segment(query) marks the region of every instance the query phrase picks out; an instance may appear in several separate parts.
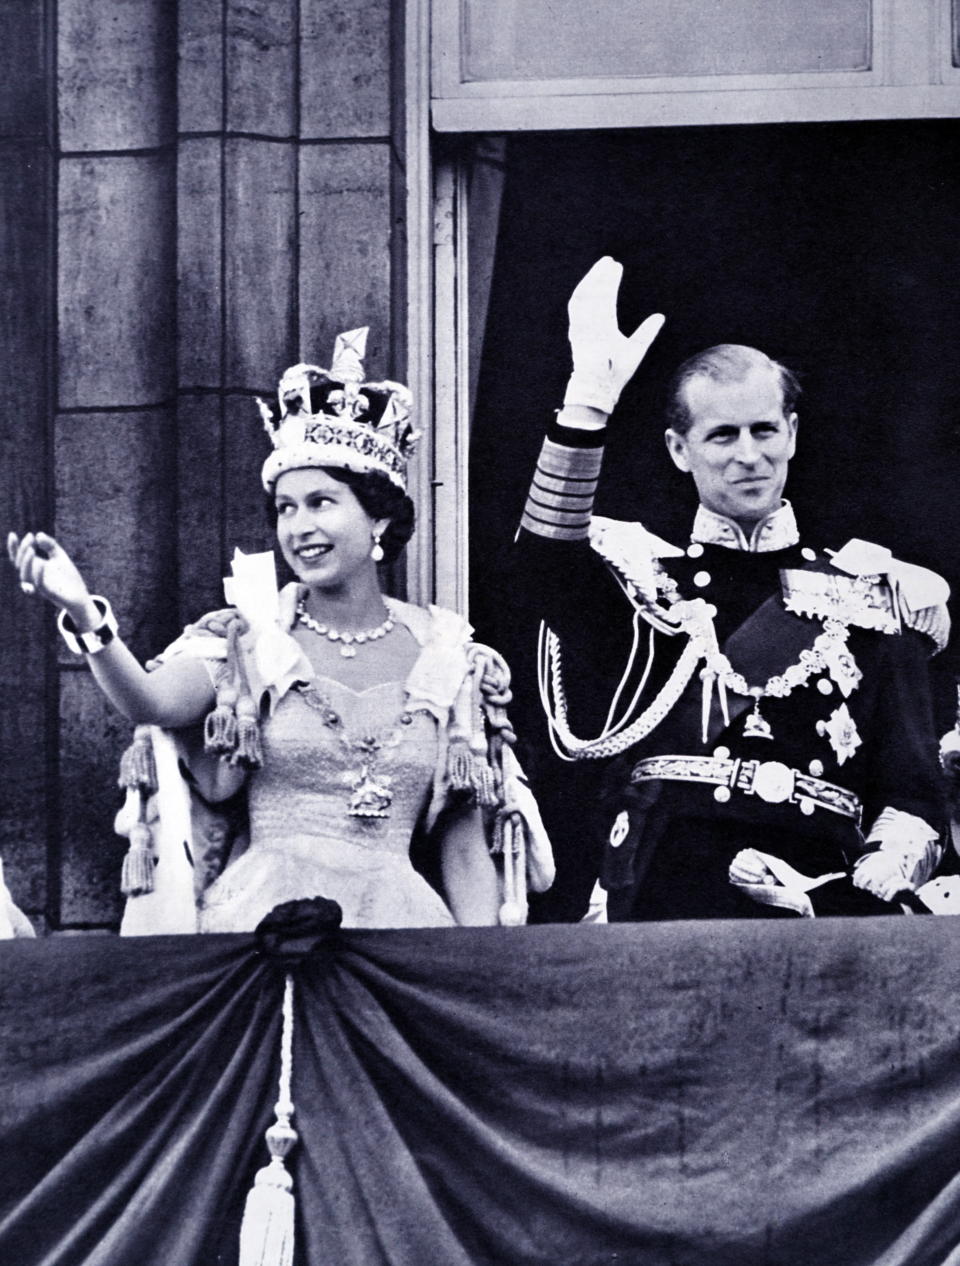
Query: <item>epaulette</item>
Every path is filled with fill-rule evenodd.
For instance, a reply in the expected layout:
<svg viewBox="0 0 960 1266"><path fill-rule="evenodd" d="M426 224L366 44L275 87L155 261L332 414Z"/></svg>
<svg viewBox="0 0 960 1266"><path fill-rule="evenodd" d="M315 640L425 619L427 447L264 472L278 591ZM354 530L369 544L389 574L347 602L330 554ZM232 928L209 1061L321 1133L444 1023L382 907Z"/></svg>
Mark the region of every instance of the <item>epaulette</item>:
<svg viewBox="0 0 960 1266"><path fill-rule="evenodd" d="M889 633L897 633L905 626L924 634L932 640L937 651L942 650L949 638L950 621L946 606L950 591L947 582L932 570L898 560L885 547L853 538L837 552L828 551L830 562L826 569L789 569L781 573L784 602L787 609L797 614L818 618L836 618L849 625Z"/></svg>
<svg viewBox="0 0 960 1266"><path fill-rule="evenodd" d="M657 586L655 560L671 557L683 557L684 551L649 532L639 522L616 520L600 516L593 516L590 524L589 537L591 546L618 574L636 598L652 604L657 598Z"/></svg>

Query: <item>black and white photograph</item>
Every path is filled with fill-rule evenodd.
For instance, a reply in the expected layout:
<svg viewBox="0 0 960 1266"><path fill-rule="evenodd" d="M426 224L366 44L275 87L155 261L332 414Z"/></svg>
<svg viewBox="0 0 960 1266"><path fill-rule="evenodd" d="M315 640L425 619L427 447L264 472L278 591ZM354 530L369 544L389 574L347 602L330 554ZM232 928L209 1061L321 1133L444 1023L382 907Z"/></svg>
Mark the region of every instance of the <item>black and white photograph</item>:
<svg viewBox="0 0 960 1266"><path fill-rule="evenodd" d="M0 93L0 503L6 556L0 580L0 1266L960 1266L960 643L952 629L960 570L960 0L3 0Z"/></svg>

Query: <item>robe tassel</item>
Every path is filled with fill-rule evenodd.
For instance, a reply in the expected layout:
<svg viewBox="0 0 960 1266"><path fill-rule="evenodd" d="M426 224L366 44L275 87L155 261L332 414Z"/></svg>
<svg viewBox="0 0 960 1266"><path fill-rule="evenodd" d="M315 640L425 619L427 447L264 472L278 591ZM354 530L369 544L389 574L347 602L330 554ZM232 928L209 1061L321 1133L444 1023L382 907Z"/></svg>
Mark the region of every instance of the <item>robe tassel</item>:
<svg viewBox="0 0 960 1266"><path fill-rule="evenodd" d="M134 897L153 891L155 858L151 828L145 822L139 821L131 828L129 836L129 848L124 858L121 876L121 892L128 897Z"/></svg>

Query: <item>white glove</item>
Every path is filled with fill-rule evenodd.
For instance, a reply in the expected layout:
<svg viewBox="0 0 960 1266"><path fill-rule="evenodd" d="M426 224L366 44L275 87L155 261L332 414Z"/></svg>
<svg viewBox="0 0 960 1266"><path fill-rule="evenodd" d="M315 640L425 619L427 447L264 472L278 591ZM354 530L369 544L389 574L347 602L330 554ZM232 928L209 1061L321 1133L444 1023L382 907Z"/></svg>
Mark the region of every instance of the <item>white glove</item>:
<svg viewBox="0 0 960 1266"><path fill-rule="evenodd" d="M942 857L942 849L938 842L938 832L925 820L915 815L886 806L878 816L867 836L866 843L875 847L876 851L867 852L856 863L853 878L854 884L885 900L891 900L898 890L914 890L932 876Z"/></svg>
<svg viewBox="0 0 960 1266"><path fill-rule="evenodd" d="M573 371L565 393L564 404L589 407L609 415L613 410L625 385L632 377L665 320L663 314L654 314L647 318L629 338L620 333L617 317L617 297L624 266L606 255L596 263L575 288L568 305L569 333L573 362Z"/></svg>
<svg viewBox="0 0 960 1266"><path fill-rule="evenodd" d="M910 880L909 874L913 868L913 860L902 853L878 850L864 855L856 861L852 877L853 885L869 892L880 899L889 902L893 900L900 891L913 889L914 885Z"/></svg>
<svg viewBox="0 0 960 1266"><path fill-rule="evenodd" d="M779 882L773 872L765 862L762 854L751 848L739 851L731 862L728 875L730 882L741 884L755 884L774 885Z"/></svg>

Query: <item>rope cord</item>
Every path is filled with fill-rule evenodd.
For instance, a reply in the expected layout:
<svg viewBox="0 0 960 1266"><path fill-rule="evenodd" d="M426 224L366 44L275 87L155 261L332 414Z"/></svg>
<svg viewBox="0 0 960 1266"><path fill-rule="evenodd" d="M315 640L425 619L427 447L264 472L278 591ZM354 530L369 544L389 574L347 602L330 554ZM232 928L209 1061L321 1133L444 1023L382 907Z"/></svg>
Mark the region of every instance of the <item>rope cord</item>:
<svg viewBox="0 0 960 1266"><path fill-rule="evenodd" d="M294 988L292 974L286 973L282 1011L281 1064L278 1099L274 1112L288 1124L294 1110L294 1104L292 1098L292 1071L293 1059L292 1055L294 1018L293 1013L293 992Z"/></svg>
<svg viewBox="0 0 960 1266"><path fill-rule="evenodd" d="M562 679L562 666L559 638L541 623L538 647L540 696L548 722L548 730L554 751L563 760L596 759L619 754L647 736L671 710L683 693L705 652L701 639L691 637L681 654L668 680L652 702L636 720L625 729L604 733L592 739L578 739L569 728L566 697Z"/></svg>

